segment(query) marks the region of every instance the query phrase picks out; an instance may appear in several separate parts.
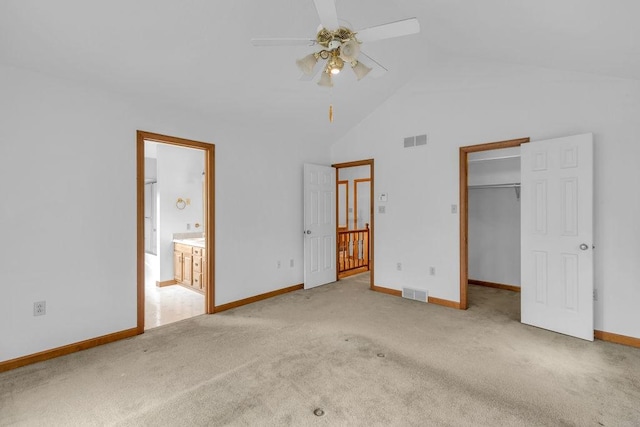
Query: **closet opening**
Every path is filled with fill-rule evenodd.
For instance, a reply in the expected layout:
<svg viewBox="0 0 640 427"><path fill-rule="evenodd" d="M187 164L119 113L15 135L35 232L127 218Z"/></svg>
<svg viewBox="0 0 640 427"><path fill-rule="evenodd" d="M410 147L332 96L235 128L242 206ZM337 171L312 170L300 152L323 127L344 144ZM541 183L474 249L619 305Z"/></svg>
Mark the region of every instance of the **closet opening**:
<svg viewBox="0 0 640 427"><path fill-rule="evenodd" d="M460 148L460 309L467 309L469 305L469 285L481 286L519 292L520 284L520 145L530 140L525 138ZM474 304L482 303L481 298L477 296L478 301L470 301Z"/></svg>

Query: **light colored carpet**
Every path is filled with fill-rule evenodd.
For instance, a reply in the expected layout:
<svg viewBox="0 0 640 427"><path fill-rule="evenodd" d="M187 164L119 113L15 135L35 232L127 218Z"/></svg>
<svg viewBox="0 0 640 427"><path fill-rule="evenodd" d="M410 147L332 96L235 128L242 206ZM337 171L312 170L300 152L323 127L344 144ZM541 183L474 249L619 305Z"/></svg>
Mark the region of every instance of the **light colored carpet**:
<svg viewBox="0 0 640 427"><path fill-rule="evenodd" d="M211 316L201 316L158 328L134 338L0 374L0 425L146 425L153 426L230 425L317 426L352 425L410 425L603 426L640 425L640 350L600 341L591 343L519 324L519 293L470 286L471 309L462 311L411 301L367 290L368 277L357 276L319 288L295 292ZM315 408L322 408L324 416L313 415Z"/></svg>

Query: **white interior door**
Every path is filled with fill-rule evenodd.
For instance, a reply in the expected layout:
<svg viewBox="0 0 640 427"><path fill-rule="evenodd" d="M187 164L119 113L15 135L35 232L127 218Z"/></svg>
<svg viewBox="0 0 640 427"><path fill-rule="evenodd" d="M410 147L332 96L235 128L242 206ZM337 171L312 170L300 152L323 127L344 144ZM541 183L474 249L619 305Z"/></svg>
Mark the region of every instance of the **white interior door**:
<svg viewBox="0 0 640 427"><path fill-rule="evenodd" d="M521 196L521 319L523 323L592 341L594 332L593 315L593 134L585 134L523 144L521 150L522 191Z"/></svg>
<svg viewBox="0 0 640 427"><path fill-rule="evenodd" d="M304 288L307 289L335 281L337 277L336 262L336 175L334 167L304 164Z"/></svg>

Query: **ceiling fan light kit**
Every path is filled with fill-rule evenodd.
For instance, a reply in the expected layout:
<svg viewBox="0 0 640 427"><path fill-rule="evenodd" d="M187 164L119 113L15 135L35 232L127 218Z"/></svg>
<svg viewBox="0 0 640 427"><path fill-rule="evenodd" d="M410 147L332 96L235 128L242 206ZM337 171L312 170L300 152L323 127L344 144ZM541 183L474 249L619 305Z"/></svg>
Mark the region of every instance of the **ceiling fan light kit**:
<svg viewBox="0 0 640 427"><path fill-rule="evenodd" d="M317 61L321 59L327 61L318 84L321 86L333 86L324 74L336 75L341 71L345 63L350 63L358 80L365 76L371 69L358 62L357 58L360 51L360 43L357 39L354 32L344 27L340 27L335 31L330 31L325 28L321 28L316 37L316 43L324 47L324 49L297 60L296 63L301 71L307 75L312 75Z"/></svg>
<svg viewBox="0 0 640 427"><path fill-rule="evenodd" d="M372 69L370 68L358 61L355 61L355 63L352 63L352 68L356 76L357 80L359 80L366 76Z"/></svg>
<svg viewBox="0 0 640 427"><path fill-rule="evenodd" d="M333 83L332 81L331 74L326 71L322 73L320 78L317 84L320 86L327 87L333 87Z"/></svg>
<svg viewBox="0 0 640 427"><path fill-rule="evenodd" d="M344 65L344 62L336 52L338 51L333 51L332 55L328 61L327 62L326 71L327 71L334 75L338 74L342 69Z"/></svg>
<svg viewBox="0 0 640 427"><path fill-rule="evenodd" d="M315 67L319 60L326 61L317 85L324 87L333 87L332 77L340 72L346 63L350 64L357 80L364 78L375 67L381 74L387 71L383 66L365 54L360 52L360 43L414 34L421 30L417 18L411 18L371 27L355 32L348 28L338 24L337 12L334 0L313 0L321 23L315 39L295 38L262 38L252 39L252 43L257 46L298 45L303 44L323 46L320 50L295 61L298 67L306 76L311 76L318 72L319 67ZM370 66L361 62L360 55L367 62ZM333 120L333 109L330 108L330 119Z"/></svg>
<svg viewBox="0 0 640 427"><path fill-rule="evenodd" d="M299 68L304 74L311 75L318 60L317 54L313 53L308 55L303 58L297 60L296 63Z"/></svg>

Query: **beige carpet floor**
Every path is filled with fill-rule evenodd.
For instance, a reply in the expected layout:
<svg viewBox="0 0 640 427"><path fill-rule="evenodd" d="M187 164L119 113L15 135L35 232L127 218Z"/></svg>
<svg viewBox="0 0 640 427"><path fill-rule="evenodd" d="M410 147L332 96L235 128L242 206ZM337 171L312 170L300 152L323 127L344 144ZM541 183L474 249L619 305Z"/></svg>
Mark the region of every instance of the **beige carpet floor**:
<svg viewBox="0 0 640 427"><path fill-rule="evenodd" d="M170 426L262 426L466 426L640 426L640 350L601 341L588 342L519 324L519 293L470 286L470 309L463 311L411 301L367 290L368 278L357 276L308 291L299 291L211 316L201 316L146 331L144 335L0 374L0 425L41 426L67 425Z"/></svg>

